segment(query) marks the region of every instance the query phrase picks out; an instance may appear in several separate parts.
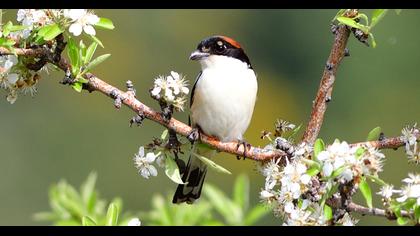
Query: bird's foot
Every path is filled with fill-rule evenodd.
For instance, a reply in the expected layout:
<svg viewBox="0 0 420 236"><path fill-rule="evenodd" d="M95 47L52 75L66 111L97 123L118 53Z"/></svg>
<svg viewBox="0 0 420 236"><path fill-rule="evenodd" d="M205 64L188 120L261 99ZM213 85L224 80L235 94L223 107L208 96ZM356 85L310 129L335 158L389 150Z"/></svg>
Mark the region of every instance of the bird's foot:
<svg viewBox="0 0 420 236"><path fill-rule="evenodd" d="M243 156L243 160L245 160L245 157L247 153L250 149L251 148L251 144L243 140L238 140L237 149L238 151L241 145L244 147ZM239 161L242 158L239 155L237 156L236 156Z"/></svg>
<svg viewBox="0 0 420 236"><path fill-rule="evenodd" d="M189 135L188 134L187 139L192 143L190 144L194 144L194 142L200 139L200 129L198 128L193 128Z"/></svg>

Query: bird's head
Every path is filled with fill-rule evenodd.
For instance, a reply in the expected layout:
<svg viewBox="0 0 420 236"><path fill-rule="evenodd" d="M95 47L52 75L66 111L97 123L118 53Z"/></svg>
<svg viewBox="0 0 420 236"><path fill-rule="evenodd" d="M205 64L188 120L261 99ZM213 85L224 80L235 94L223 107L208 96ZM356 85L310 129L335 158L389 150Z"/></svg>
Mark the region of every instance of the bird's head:
<svg viewBox="0 0 420 236"><path fill-rule="evenodd" d="M247 64L249 68L251 68L251 64L249 59L239 43L233 39L226 36L211 36L201 41L198 45L195 51L191 52L190 59L199 61L203 63L204 62L213 56L222 56L237 59Z"/></svg>

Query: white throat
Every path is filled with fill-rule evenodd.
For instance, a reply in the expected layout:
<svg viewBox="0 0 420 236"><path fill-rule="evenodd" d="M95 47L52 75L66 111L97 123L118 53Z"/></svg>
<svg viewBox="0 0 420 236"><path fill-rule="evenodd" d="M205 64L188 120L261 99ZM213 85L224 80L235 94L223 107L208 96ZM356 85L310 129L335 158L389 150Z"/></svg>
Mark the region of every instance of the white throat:
<svg viewBox="0 0 420 236"><path fill-rule="evenodd" d="M230 71L234 71L240 69L248 69L248 64L237 59L231 57L220 55L211 55L199 61L203 70L207 69L208 68L216 68L224 70L223 69L225 68Z"/></svg>

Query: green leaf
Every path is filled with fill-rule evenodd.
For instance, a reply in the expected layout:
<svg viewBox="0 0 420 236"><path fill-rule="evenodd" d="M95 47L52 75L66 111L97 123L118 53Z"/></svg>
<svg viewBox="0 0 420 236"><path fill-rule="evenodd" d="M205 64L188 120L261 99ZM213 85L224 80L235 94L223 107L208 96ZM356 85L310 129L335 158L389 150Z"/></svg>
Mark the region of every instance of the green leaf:
<svg viewBox="0 0 420 236"><path fill-rule="evenodd" d="M209 199L209 200L216 209L225 219L229 223L234 224L232 223L236 222L235 211L236 205L228 198L226 196L221 190L217 188L210 184L207 184L203 189L207 199Z"/></svg>
<svg viewBox="0 0 420 236"><path fill-rule="evenodd" d="M80 40L79 43L79 51L80 57L82 62L84 62L86 53L86 46L83 41L84 40ZM81 63L84 64L86 63Z"/></svg>
<svg viewBox="0 0 420 236"><path fill-rule="evenodd" d="M96 23L95 26L105 29L111 29L111 30L115 28L112 21L110 19L101 17L99 21L99 22Z"/></svg>
<svg viewBox="0 0 420 236"><path fill-rule="evenodd" d="M332 209L330 206L326 205L324 207L324 216L327 221L332 219L333 218L333 214Z"/></svg>
<svg viewBox="0 0 420 236"><path fill-rule="evenodd" d="M8 21L4 26L3 24L2 32L5 37L9 35L11 27L13 26L13 23L10 21Z"/></svg>
<svg viewBox="0 0 420 236"><path fill-rule="evenodd" d="M302 124L300 124L300 125L293 129L290 133L291 134L285 135L284 134L284 138L289 139L293 137L299 132L302 127Z"/></svg>
<svg viewBox="0 0 420 236"><path fill-rule="evenodd" d="M308 169L306 173L307 174L310 176L316 176L320 171L317 167L313 167L309 169Z"/></svg>
<svg viewBox="0 0 420 236"><path fill-rule="evenodd" d="M87 216L83 216L82 221L82 226L95 226L97 225L95 221L94 220Z"/></svg>
<svg viewBox="0 0 420 236"><path fill-rule="evenodd" d="M79 51L77 46L74 41L71 37L69 37L67 47L68 51L67 51L69 59L70 59L70 63L72 67L72 73L74 76L79 73L80 63Z"/></svg>
<svg viewBox="0 0 420 236"><path fill-rule="evenodd" d="M417 220L420 219L420 206L417 206L414 212L414 215Z"/></svg>
<svg viewBox="0 0 420 236"><path fill-rule="evenodd" d="M398 15L401 13L402 9L395 9L395 13Z"/></svg>
<svg viewBox="0 0 420 236"><path fill-rule="evenodd" d="M75 82L72 86L73 89L78 92L81 92L83 87L83 83L79 82Z"/></svg>
<svg viewBox="0 0 420 236"><path fill-rule="evenodd" d="M219 165L218 165L214 162L205 157L193 152L191 153L198 158L214 170L218 172L227 174L231 174L231 172Z"/></svg>
<svg viewBox="0 0 420 236"><path fill-rule="evenodd" d="M16 42L14 40L6 38L0 38L0 46L9 48L10 47L14 45L15 45Z"/></svg>
<svg viewBox="0 0 420 236"><path fill-rule="evenodd" d="M325 145L322 139L318 138L315 142L314 147L314 157L316 161L317 159L317 157L320 152L325 150Z"/></svg>
<svg viewBox="0 0 420 236"><path fill-rule="evenodd" d="M332 21L334 21L338 18L337 17L341 16L345 13L346 9L340 9L335 16Z"/></svg>
<svg viewBox="0 0 420 236"><path fill-rule="evenodd" d="M241 174L236 178L235 183L233 189L233 201L244 210L244 211L248 209L249 203L249 189L250 185L249 180L247 176L243 174Z"/></svg>
<svg viewBox="0 0 420 236"><path fill-rule="evenodd" d="M406 218L402 217L398 217L397 220L398 225L405 225L410 221Z"/></svg>
<svg viewBox="0 0 420 236"><path fill-rule="evenodd" d="M356 150L355 155L355 156L357 160L361 158L360 157L366 152L366 149L362 147L360 147Z"/></svg>
<svg viewBox="0 0 420 236"><path fill-rule="evenodd" d="M95 36L91 35L88 36L95 42L99 44L97 45L100 45L103 49L104 47L104 46L100 40Z"/></svg>
<svg viewBox="0 0 420 236"><path fill-rule="evenodd" d="M372 18L371 26L370 24L370 29L371 29L380 21L381 21L388 11L387 9L377 9L373 10L371 20Z"/></svg>
<svg viewBox="0 0 420 236"><path fill-rule="evenodd" d="M163 140L165 140L168 135L168 129L165 129L162 133L160 138Z"/></svg>
<svg viewBox="0 0 420 236"><path fill-rule="evenodd" d="M369 38L371 42L373 48L376 48L376 44L377 45L373 35L372 33L369 33Z"/></svg>
<svg viewBox="0 0 420 236"><path fill-rule="evenodd" d="M369 30L369 28L367 26L357 23L354 19L342 16L338 17L337 16L337 20L342 24L348 25L348 26L362 30L363 32L367 34Z"/></svg>
<svg viewBox="0 0 420 236"><path fill-rule="evenodd" d="M86 64L91 61L92 58L97 48L98 44L97 42L92 42L88 48L87 48L83 63L84 64Z"/></svg>
<svg viewBox="0 0 420 236"><path fill-rule="evenodd" d="M9 32L13 32L23 30L29 28L29 26L21 25L15 25L11 26L9 30L11 31Z"/></svg>
<svg viewBox="0 0 420 236"><path fill-rule="evenodd" d="M371 180L371 181L376 183L382 186L387 185L383 180L376 176L368 175L364 175Z"/></svg>
<svg viewBox="0 0 420 236"><path fill-rule="evenodd" d="M118 211L117 206L113 203L111 203L108 208L107 214L106 217L106 221L105 225L108 226L115 226L117 225L118 217Z"/></svg>
<svg viewBox="0 0 420 236"><path fill-rule="evenodd" d="M54 25L46 25L38 29L37 35L40 36L42 36L44 39L44 37L46 34Z"/></svg>
<svg viewBox="0 0 420 236"><path fill-rule="evenodd" d="M360 18L364 20L366 25L369 25L369 20L366 14L360 13L356 16L356 18Z"/></svg>
<svg viewBox="0 0 420 236"><path fill-rule="evenodd" d="M44 40L48 41L53 39L63 32L57 24L53 24L49 27L48 31L45 32L43 36Z"/></svg>
<svg viewBox="0 0 420 236"><path fill-rule="evenodd" d="M410 211L417 202L417 199L411 198L410 198L406 200L407 201L403 203L404 210L405 209L406 209Z"/></svg>
<svg viewBox="0 0 420 236"><path fill-rule="evenodd" d="M365 178L362 178L362 179L359 185L359 188L362 194L366 201L366 205L367 204L369 208L371 208L373 207L372 202L372 197L371 190Z"/></svg>
<svg viewBox="0 0 420 236"><path fill-rule="evenodd" d="M97 175L95 172L91 172L93 173L90 173L85 182L81 185L81 189L80 190L82 199L85 204L87 209L88 209L88 212L92 212L92 211L94 208L95 203L96 199L95 188L95 184L97 179Z"/></svg>
<svg viewBox="0 0 420 236"><path fill-rule="evenodd" d="M257 204L246 216L244 221L245 225L253 225L260 219L269 213L271 210L270 208L262 204Z"/></svg>
<svg viewBox="0 0 420 236"><path fill-rule="evenodd" d="M180 173L178 166L171 156L166 156L165 163L165 174L174 182L180 184L187 184L183 182L181 178Z"/></svg>
<svg viewBox="0 0 420 236"><path fill-rule="evenodd" d="M326 194L322 195L322 197L320 201L321 208L322 207L324 207L326 200L330 198L335 192L337 192L339 184L334 184L334 186L333 184L329 190L328 190Z"/></svg>
<svg viewBox="0 0 420 236"><path fill-rule="evenodd" d="M90 62L85 68L84 72L90 71L92 69L104 61L112 55L110 54L106 54L99 56Z"/></svg>
<svg viewBox="0 0 420 236"><path fill-rule="evenodd" d="M338 168L339 169L334 170L329 178L333 179L339 176L345 169L349 168L349 166L348 165L344 165Z"/></svg>
<svg viewBox="0 0 420 236"><path fill-rule="evenodd" d="M381 127L377 127L373 129L369 132L369 133L367 137L366 141L377 141L379 139L381 131Z"/></svg>

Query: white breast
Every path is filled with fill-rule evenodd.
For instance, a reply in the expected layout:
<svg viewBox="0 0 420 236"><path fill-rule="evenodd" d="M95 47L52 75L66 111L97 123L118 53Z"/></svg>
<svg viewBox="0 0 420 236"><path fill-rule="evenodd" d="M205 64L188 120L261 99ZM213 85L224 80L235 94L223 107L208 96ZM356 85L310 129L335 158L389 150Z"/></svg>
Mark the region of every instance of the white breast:
<svg viewBox="0 0 420 236"><path fill-rule="evenodd" d="M198 124L204 133L217 137L223 141L231 141L242 140L242 136L248 127L251 119L256 99L257 91L257 82L255 74L253 70L248 68L247 64L231 57L213 55L199 62L202 64L202 72L201 77L197 82L194 94L194 100L191 109L191 119L194 124Z"/></svg>

